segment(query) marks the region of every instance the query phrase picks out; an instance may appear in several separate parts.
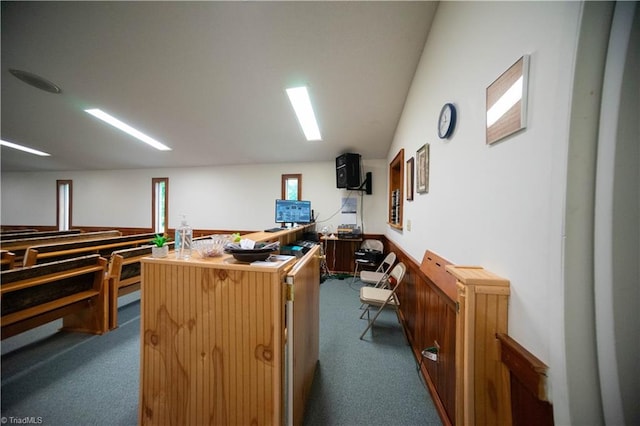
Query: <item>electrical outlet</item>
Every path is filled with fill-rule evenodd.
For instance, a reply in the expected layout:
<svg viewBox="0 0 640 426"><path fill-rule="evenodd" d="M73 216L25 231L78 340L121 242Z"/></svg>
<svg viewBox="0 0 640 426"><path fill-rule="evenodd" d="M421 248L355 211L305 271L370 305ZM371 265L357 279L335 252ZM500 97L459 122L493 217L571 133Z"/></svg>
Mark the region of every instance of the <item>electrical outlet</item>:
<svg viewBox="0 0 640 426"><path fill-rule="evenodd" d="M408 219L407 222L407 231L411 231L411 225L412 223L410 219Z"/></svg>

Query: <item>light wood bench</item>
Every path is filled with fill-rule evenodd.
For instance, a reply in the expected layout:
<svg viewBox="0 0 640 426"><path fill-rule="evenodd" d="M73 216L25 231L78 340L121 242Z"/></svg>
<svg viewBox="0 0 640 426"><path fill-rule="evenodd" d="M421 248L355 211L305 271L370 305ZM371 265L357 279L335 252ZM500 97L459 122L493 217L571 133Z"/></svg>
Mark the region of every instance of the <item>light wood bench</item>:
<svg viewBox="0 0 640 426"><path fill-rule="evenodd" d="M22 265L23 259L26 251L30 246L52 244L64 242L79 241L85 241L120 236L122 235L120 231L116 230L109 230L107 231L102 231L54 236L42 237L37 237L17 238L9 240L4 240L0 241L0 249L7 250L13 252L15 255L15 260L17 265Z"/></svg>
<svg viewBox="0 0 640 426"><path fill-rule="evenodd" d="M101 255L106 258L110 257L113 251L126 248L131 248L150 244L155 233L147 233L107 238L96 240L67 242L51 244L31 246L26 250L23 266L31 266L37 263L47 262L96 253Z"/></svg>
<svg viewBox="0 0 640 426"><path fill-rule="evenodd" d="M106 274L107 270L107 260L97 255L91 255L24 268L17 268L0 273L1 317L1 338L3 339L63 317L63 330L101 334L107 331L108 315L108 298Z"/></svg>

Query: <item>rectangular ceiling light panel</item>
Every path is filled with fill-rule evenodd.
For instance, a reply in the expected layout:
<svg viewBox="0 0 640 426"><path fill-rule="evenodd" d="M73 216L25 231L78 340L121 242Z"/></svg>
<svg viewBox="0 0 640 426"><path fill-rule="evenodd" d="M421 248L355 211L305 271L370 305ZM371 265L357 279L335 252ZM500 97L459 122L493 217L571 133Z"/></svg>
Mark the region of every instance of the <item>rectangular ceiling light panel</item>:
<svg viewBox="0 0 640 426"><path fill-rule="evenodd" d="M286 89L288 95L299 122L308 141L314 141L322 139L310 99L307 88L304 86L298 87Z"/></svg>
<svg viewBox="0 0 640 426"><path fill-rule="evenodd" d="M40 156L50 156L50 154L41 151L26 147L21 145L6 141L2 140L0 140L0 145L19 150Z"/></svg>
<svg viewBox="0 0 640 426"><path fill-rule="evenodd" d="M87 109L84 111L101 120L142 141L159 150L165 151L169 151L172 149L167 146L148 136L134 128L99 109Z"/></svg>

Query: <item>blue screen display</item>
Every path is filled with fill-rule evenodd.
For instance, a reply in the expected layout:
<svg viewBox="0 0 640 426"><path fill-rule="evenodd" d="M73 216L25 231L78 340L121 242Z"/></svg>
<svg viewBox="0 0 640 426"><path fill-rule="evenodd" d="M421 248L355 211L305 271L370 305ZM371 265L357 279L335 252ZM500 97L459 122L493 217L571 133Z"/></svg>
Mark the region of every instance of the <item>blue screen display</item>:
<svg viewBox="0 0 640 426"><path fill-rule="evenodd" d="M282 200L278 199L275 203L275 223L311 223L311 205L310 201L292 200Z"/></svg>

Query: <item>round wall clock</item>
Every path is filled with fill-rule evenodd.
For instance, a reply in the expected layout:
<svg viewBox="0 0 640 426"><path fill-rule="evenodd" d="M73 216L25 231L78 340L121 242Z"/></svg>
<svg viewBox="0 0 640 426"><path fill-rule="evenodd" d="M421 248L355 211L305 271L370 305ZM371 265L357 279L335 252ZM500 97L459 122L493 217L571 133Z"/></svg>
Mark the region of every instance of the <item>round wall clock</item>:
<svg viewBox="0 0 640 426"><path fill-rule="evenodd" d="M443 107L440 113L438 124L438 135L441 139L445 139L449 137L452 133L455 127L457 114L455 106L451 103L446 103Z"/></svg>

